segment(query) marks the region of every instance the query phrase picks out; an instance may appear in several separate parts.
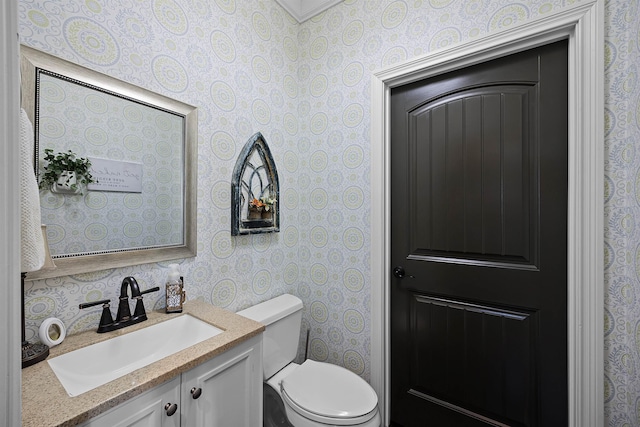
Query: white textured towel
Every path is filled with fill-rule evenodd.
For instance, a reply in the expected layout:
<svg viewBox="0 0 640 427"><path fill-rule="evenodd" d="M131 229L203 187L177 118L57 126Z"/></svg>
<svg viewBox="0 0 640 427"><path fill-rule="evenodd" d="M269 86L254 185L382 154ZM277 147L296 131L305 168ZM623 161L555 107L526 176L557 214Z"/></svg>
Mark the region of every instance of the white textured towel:
<svg viewBox="0 0 640 427"><path fill-rule="evenodd" d="M41 226L41 215L38 185L35 177L33 160L34 154L34 133L32 125L24 109L21 109L20 118L20 197L21 219L21 272L32 272L41 269L45 261L45 244Z"/></svg>

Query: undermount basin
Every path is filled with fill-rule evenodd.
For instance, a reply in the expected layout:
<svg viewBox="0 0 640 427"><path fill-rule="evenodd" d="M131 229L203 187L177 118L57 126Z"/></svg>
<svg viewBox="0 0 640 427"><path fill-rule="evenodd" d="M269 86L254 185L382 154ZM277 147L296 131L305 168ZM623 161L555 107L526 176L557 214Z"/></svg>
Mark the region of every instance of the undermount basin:
<svg viewBox="0 0 640 427"><path fill-rule="evenodd" d="M178 317L126 334L76 350L48 360L49 364L67 392L70 397L76 396L141 368L219 334L223 331L207 323L188 315Z"/></svg>

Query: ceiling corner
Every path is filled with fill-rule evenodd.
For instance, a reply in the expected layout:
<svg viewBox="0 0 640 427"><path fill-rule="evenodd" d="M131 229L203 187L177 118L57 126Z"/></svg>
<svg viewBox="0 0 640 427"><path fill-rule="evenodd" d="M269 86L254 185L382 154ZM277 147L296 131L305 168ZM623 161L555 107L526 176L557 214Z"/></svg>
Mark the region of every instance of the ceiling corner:
<svg viewBox="0 0 640 427"><path fill-rule="evenodd" d="M274 0L279 4L300 23L301 23L317 15L331 7L343 1L344 0Z"/></svg>

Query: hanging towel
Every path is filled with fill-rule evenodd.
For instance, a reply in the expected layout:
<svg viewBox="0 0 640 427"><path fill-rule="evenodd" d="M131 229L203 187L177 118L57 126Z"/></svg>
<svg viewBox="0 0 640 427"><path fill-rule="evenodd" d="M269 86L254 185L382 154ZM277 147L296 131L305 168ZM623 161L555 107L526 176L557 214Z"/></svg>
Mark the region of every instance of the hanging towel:
<svg viewBox="0 0 640 427"><path fill-rule="evenodd" d="M38 184L35 177L33 160L34 154L34 133L32 125L25 110L21 108L20 119L20 198L21 220L21 272L32 272L40 269L44 266L46 249L41 224L41 214Z"/></svg>

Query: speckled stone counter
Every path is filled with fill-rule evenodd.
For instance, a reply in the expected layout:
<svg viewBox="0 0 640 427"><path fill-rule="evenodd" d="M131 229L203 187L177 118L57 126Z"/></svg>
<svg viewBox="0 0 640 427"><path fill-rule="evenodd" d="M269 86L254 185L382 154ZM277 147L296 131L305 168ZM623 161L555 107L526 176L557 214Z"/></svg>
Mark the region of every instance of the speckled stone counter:
<svg viewBox="0 0 640 427"><path fill-rule="evenodd" d="M63 343L51 349L49 359L74 350L146 327L181 315L188 314L211 324L225 331L218 335L92 390L75 397L69 397L46 360L22 370L22 427L75 426L131 398L168 381L262 332L265 327L261 324L228 311L194 299L185 303L183 313L169 314L163 312L149 312L147 321L126 328L103 334L90 331L68 336Z"/></svg>

